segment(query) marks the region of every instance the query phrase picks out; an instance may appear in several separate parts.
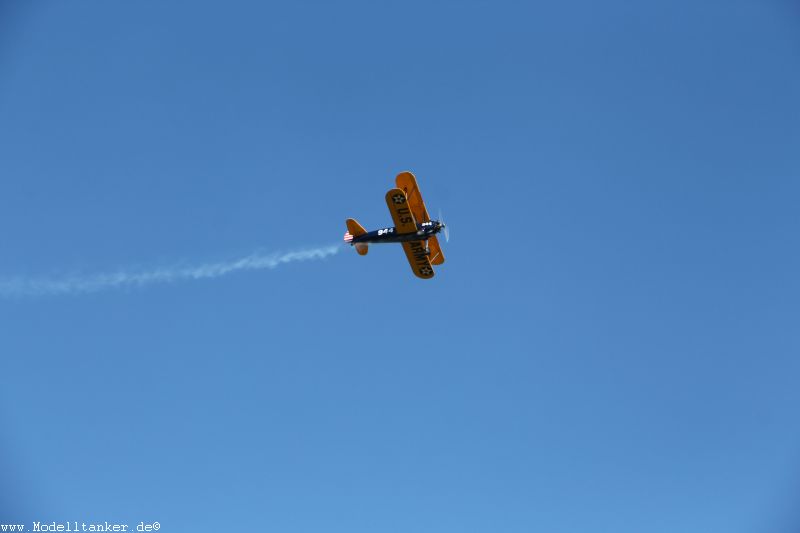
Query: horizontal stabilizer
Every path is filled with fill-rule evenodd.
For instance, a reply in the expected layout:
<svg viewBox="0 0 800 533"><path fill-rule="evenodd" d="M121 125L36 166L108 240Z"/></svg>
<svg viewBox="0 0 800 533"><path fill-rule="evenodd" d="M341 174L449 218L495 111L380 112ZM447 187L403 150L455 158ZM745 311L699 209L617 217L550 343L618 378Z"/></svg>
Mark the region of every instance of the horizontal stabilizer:
<svg viewBox="0 0 800 533"><path fill-rule="evenodd" d="M368 232L354 219L349 218L345 221L349 232L353 237L357 237Z"/></svg>

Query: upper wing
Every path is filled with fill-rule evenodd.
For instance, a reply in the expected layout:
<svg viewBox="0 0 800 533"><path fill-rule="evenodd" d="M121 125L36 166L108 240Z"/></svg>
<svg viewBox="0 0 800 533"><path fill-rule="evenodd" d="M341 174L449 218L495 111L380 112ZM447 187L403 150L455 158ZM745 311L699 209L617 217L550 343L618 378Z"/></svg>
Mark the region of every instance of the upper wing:
<svg viewBox="0 0 800 533"><path fill-rule="evenodd" d="M430 217L427 211L414 174L406 171L397 175L396 180L396 184L398 188L403 190L407 195L409 204L417 222L426 222L430 221Z"/></svg>
<svg viewBox="0 0 800 533"><path fill-rule="evenodd" d="M402 245L410 265L416 276L424 279L428 279L434 277L434 271L425 249L425 243L422 241L408 241L402 243Z"/></svg>
<svg viewBox="0 0 800 533"><path fill-rule="evenodd" d="M428 244L430 252L430 260L431 264L435 265L439 265L444 263L445 259L440 247L437 237L433 235L428 238Z"/></svg>
<svg viewBox="0 0 800 533"><path fill-rule="evenodd" d="M398 233L413 233L417 231L416 221L410 209L406 195L401 189L391 189L386 193L385 200L390 211Z"/></svg>
<svg viewBox="0 0 800 533"><path fill-rule="evenodd" d="M416 221L412 212L405 192L399 188L389 190L386 195L386 203L392 215L398 233L412 233L417 231ZM433 268L426 252L426 247L424 242L420 240L403 242L402 245L410 265L415 274L420 278L427 279L434 276Z"/></svg>

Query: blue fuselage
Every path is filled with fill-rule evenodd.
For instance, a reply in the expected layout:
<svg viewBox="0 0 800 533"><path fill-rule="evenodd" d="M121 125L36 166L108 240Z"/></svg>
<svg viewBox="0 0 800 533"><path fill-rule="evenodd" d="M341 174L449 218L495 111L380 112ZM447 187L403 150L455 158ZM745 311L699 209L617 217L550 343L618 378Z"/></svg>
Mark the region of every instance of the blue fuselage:
<svg viewBox="0 0 800 533"><path fill-rule="evenodd" d="M416 232L403 233L399 233L395 227L389 227L365 233L352 239L352 244L361 243L394 243L412 241L427 240L432 236L440 232L443 226L440 221L428 221L430 222L418 223Z"/></svg>

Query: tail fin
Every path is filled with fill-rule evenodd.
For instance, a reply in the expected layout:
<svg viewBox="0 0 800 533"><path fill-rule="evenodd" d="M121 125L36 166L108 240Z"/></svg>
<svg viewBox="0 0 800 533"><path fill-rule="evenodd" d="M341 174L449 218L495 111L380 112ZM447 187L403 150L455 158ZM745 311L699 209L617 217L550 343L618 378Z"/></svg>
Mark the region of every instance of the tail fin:
<svg viewBox="0 0 800 533"><path fill-rule="evenodd" d="M352 239L368 232L354 219L346 219L346 223L348 230L345 234L344 239L345 243L353 244ZM366 255L368 252L368 243L355 243L354 245L359 255Z"/></svg>

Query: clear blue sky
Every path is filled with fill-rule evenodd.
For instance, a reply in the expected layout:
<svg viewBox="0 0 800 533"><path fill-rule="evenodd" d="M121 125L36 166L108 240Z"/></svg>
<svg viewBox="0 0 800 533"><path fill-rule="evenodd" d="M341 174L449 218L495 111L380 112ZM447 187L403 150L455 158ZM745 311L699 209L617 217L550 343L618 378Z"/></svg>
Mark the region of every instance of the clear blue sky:
<svg viewBox="0 0 800 533"><path fill-rule="evenodd" d="M442 208L452 232L445 263L431 282L414 278L399 247L376 247L365 258L348 249L326 259L208 279L86 294L0 298L0 521L160 521L163 531L398 532L757 533L798 531L800 479L800 251L800 7L789 1L575 2L88 2L3 2L0 6L0 279L44 278L227 260L259 250L284 251L339 242L348 216L373 229L391 221L383 197L399 170L415 171L431 212Z"/></svg>

